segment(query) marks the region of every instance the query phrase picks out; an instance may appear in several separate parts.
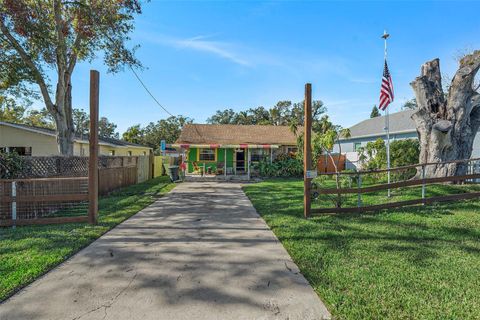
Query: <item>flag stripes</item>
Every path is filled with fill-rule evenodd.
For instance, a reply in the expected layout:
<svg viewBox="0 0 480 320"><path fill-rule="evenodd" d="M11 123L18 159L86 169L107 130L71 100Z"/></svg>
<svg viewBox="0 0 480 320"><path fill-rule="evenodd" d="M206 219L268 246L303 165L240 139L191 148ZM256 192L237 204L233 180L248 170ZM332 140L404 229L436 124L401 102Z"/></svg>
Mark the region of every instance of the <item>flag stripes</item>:
<svg viewBox="0 0 480 320"><path fill-rule="evenodd" d="M387 61L385 60L384 68L381 86L380 98L379 109L381 110L385 110L390 103L393 102L394 98L394 93L392 79L390 73L388 69Z"/></svg>

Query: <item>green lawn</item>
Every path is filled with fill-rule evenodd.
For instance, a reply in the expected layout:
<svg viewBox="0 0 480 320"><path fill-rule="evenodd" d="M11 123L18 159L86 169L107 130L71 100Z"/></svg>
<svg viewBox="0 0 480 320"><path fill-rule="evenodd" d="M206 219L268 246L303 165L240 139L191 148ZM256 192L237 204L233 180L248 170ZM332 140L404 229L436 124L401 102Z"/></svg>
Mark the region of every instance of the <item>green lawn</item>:
<svg viewBox="0 0 480 320"><path fill-rule="evenodd" d="M5 299L23 286L27 284L65 260L115 226L133 215L154 201L156 197L160 196L174 188L168 177L159 177L146 182L125 188L99 200L99 223L95 226L91 226L85 223L80 223L57 225L16 227L16 229L8 228L0 228L0 301Z"/></svg>
<svg viewBox="0 0 480 320"><path fill-rule="evenodd" d="M336 319L480 319L480 201L465 201L432 206L398 209L375 213L315 217L308 220L303 219L303 181L272 180L245 186L244 190L258 211L267 222ZM446 192L463 192L467 189L478 190L476 186L432 186L427 190L431 194L440 194ZM365 194L364 201L368 203L387 201L385 194L376 194L374 199ZM404 199L419 195L418 189L409 196L404 192L397 197ZM314 206L333 205L330 200L322 200Z"/></svg>

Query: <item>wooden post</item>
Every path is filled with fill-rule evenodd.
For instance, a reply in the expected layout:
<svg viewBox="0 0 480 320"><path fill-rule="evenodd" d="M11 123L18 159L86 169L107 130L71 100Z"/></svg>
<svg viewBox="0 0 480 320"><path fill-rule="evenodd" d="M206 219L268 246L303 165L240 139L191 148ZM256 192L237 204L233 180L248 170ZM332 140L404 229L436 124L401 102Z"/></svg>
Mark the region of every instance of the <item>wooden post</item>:
<svg viewBox="0 0 480 320"><path fill-rule="evenodd" d="M426 178L425 171L425 164L423 164L422 167L422 199L425 200L425 193L426 189L425 176ZM425 201L424 200L423 205L425 205Z"/></svg>
<svg viewBox="0 0 480 320"><path fill-rule="evenodd" d="M224 177L226 181L227 179L227 148L224 148Z"/></svg>
<svg viewBox="0 0 480 320"><path fill-rule="evenodd" d="M251 172L250 173L250 168L251 156L250 149L246 148L245 150L247 153L247 179L250 180Z"/></svg>
<svg viewBox="0 0 480 320"><path fill-rule="evenodd" d="M89 179L88 184L89 188L88 192L89 202L88 220L90 224L96 224L98 216L98 148L98 128L99 106L99 72L95 70L90 70L90 124L89 147Z"/></svg>
<svg viewBox="0 0 480 320"><path fill-rule="evenodd" d="M359 173L357 177L357 186L358 190L357 197L357 206L359 209L362 205L361 193L362 181L362 175Z"/></svg>
<svg viewBox="0 0 480 320"><path fill-rule="evenodd" d="M312 115L311 109L312 107L311 84L307 83L305 86L305 100L304 113L305 111L304 120L304 216L306 219L310 215L311 207L311 178L307 178L307 171L311 170L312 161L311 156L311 137Z"/></svg>
<svg viewBox="0 0 480 320"><path fill-rule="evenodd" d="M12 224L12 228L16 228L17 212L17 206L16 197L17 195L16 182L14 179L11 183L11 195L12 199L11 206Z"/></svg>

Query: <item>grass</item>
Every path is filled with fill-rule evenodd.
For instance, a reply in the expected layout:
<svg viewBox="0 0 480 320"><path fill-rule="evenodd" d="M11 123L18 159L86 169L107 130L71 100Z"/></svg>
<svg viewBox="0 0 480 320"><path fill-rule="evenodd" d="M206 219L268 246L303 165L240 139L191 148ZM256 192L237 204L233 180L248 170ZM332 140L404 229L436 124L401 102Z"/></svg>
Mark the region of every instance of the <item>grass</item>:
<svg viewBox="0 0 480 320"><path fill-rule="evenodd" d="M174 186L167 177L159 177L140 184L130 186L113 193L99 200L99 225L93 226L83 223L77 223L57 225L31 226L13 228L0 228L0 301L4 300L21 288L64 261L114 227L150 204L154 202L155 198L170 191Z"/></svg>
<svg viewBox="0 0 480 320"><path fill-rule="evenodd" d="M258 211L272 229L336 319L480 319L480 201L464 201L424 207L413 207L373 213L315 217L307 220L303 219L303 182L290 180L273 180L245 186L244 190ZM468 190L478 190L477 186L448 186L436 185L426 189L432 194L441 194L447 192L464 192ZM364 202L388 201L384 195L364 196ZM330 200L321 200L315 206L334 205ZM404 192L396 196L405 199L414 197ZM418 188L414 195L419 195Z"/></svg>

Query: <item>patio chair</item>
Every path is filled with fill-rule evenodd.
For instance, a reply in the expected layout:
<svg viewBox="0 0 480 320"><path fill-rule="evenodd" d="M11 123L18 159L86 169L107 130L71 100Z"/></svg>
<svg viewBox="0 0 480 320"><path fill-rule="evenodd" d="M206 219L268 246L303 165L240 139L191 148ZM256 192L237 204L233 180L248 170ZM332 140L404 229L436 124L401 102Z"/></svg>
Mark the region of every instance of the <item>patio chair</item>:
<svg viewBox="0 0 480 320"><path fill-rule="evenodd" d="M221 162L217 164L217 168L216 171L217 175L218 175L224 174L224 163Z"/></svg>

